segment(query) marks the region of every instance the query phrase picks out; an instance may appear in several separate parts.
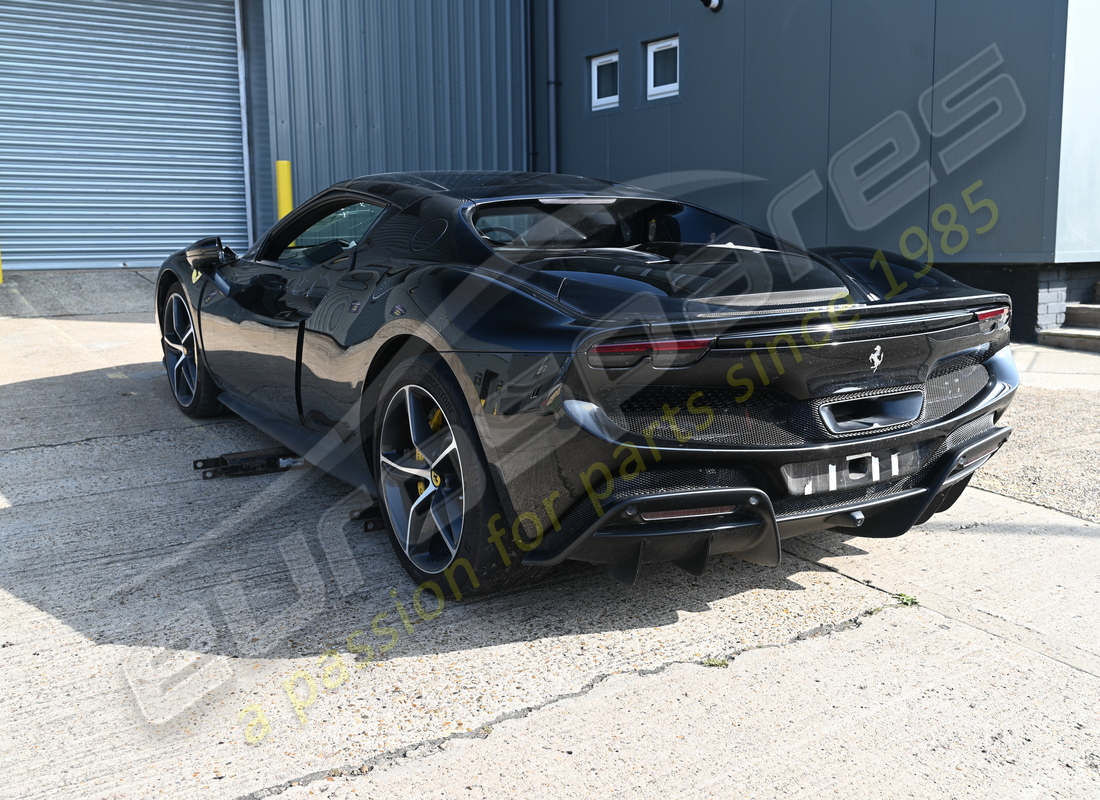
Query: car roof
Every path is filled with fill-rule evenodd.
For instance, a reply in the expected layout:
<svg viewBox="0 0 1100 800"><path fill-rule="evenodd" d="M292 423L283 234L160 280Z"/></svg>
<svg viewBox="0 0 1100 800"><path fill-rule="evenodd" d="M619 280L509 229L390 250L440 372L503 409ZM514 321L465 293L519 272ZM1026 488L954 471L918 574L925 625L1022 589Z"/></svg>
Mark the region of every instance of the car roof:
<svg viewBox="0 0 1100 800"><path fill-rule="evenodd" d="M445 195L464 202L505 198L556 195L591 195L669 199L664 195L630 185L573 175L515 171L454 170L448 171L395 172L364 176L337 184L333 188L347 189L384 197L402 197L402 205L426 195Z"/></svg>

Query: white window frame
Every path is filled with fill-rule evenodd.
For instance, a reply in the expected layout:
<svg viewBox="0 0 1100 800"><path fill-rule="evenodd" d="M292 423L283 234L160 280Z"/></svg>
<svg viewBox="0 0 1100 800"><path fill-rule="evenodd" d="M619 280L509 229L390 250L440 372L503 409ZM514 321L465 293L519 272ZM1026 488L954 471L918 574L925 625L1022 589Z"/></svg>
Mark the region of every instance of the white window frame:
<svg viewBox="0 0 1100 800"><path fill-rule="evenodd" d="M679 62L679 35L646 43L647 81L647 100L654 100L679 94L680 67ZM654 85L655 72L654 67L654 57L656 53L676 47L676 82L659 86Z"/></svg>
<svg viewBox="0 0 1100 800"><path fill-rule="evenodd" d="M617 107L619 103L619 84L620 86L618 67L616 73L616 91L614 95L601 98L598 97L598 67L613 63L619 66L619 52L615 51L601 55L589 58L590 70L591 98L591 110L596 111Z"/></svg>

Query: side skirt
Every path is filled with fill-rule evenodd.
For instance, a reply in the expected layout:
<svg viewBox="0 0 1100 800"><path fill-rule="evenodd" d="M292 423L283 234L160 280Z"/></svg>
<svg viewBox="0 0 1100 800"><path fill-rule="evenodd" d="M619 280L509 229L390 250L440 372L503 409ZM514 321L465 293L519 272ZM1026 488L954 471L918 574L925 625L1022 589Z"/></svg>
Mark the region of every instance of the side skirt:
<svg viewBox="0 0 1100 800"><path fill-rule="evenodd" d="M322 434L276 416L262 410L233 394L223 391L218 398L221 403L247 421L320 469L354 488L364 491L377 499L377 487L360 447L345 442L333 431Z"/></svg>

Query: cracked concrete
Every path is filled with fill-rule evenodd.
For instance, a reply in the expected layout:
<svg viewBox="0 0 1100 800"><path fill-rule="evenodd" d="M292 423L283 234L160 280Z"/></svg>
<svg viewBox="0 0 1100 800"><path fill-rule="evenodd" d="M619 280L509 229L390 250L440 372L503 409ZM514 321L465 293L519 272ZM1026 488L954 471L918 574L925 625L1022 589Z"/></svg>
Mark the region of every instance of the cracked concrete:
<svg viewBox="0 0 1100 800"><path fill-rule="evenodd" d="M705 661L693 659L667 662L651 668L619 673L605 673L594 677L578 690L550 698L538 704L507 712L483 724L476 730L439 737L375 755L361 764L349 764L324 770L244 795L240 800L259 800L280 795L295 787L300 787L336 777L353 776L390 768L414 758L427 758L447 749L451 744L464 739L487 739L505 722L525 719L538 712L595 694L600 694L599 687L614 679L630 677L645 678L661 674L675 667L688 665L705 666ZM781 648L799 642L858 627L862 618L881 612L883 608L874 608L846 621L824 625L795 635L785 642L757 645L750 650ZM728 660L722 660L726 665L750 649L739 649L727 654Z"/></svg>
<svg viewBox="0 0 1100 800"><path fill-rule="evenodd" d="M583 565L567 564L534 585L497 597L448 604L438 616L413 614L413 593L386 541L347 522L347 510L362 501L314 470L225 481L203 481L191 470L191 459L272 444L234 417L199 424L176 413L161 377L148 274L7 275L0 289L0 406L9 423L0 428L0 650L7 686L0 700L0 755L8 768L0 797L284 797L380 795L462 797L820 796L831 791L853 797L1096 796L1100 765L1097 710L1100 634L1091 617L1100 547L1096 524L972 488L954 509L898 540L867 540L827 532L788 542L783 566L770 570L723 557L700 579L670 567L650 567L632 590ZM1054 394L1037 406L1043 413L1076 414ZM1027 354L1036 374L1054 373L1040 350ZM88 298L120 313L89 316ZM892 594L917 596L917 607L897 607ZM1077 373L1100 373L1094 356Z"/></svg>
<svg viewBox="0 0 1100 800"><path fill-rule="evenodd" d="M1086 621L1100 591L1087 576L1067 581L1074 564L1100 564L1100 539L1095 526L983 492L971 492L972 508L957 508L898 540L864 540L827 532L785 543L791 558L828 566L856 587L877 586L881 602L856 617L793 636L788 642L731 652L728 670L702 670L696 661L665 665L666 681L635 674L611 675L585 693L547 703L525 715L522 726L497 723L485 743L426 742L414 764L398 752L364 765L368 776L321 774L278 787L278 794L295 799L315 790L333 798L395 793L433 797L584 797L612 785L621 797L819 796L830 791L853 797L1095 796L1100 787L1100 713L1094 698L1100 690L1100 632L1090 623L1065 621L1066 613ZM670 698L692 698L674 715L679 724L623 726L632 713L668 715ZM1045 536L1067 537L1057 527L1068 524L1077 538L1069 551L1028 559ZM589 742L585 758L563 759L564 743L570 736ZM520 764L500 753L515 742L537 742ZM1015 540L993 559L982 558L989 535ZM1033 589L1042 583L1066 590L1056 603ZM909 608L890 602L896 592L916 595L920 606ZM690 750L674 770L664 763L685 747L680 738L691 739ZM1005 530L1011 519L1033 526L1020 538ZM959 545L951 539L975 527L987 529ZM956 566L932 558L950 547ZM969 579L971 596L958 596L958 580ZM844 729L854 715L872 727ZM792 653L813 641L813 656ZM993 589L975 605L972 594ZM821 691L825 678L837 695ZM614 679L614 690L598 688Z"/></svg>
<svg viewBox="0 0 1100 800"><path fill-rule="evenodd" d="M685 664L672 666L659 680L616 675L583 697L567 699L495 728L488 740L452 742L412 760L393 758L362 776L321 776L311 784L286 787L285 798L379 796L580 798L598 794L622 797L818 797L830 794L849 797L1092 797L1100 786L1096 764L1096 715L1090 699L1098 683L1034 655L1021 657L1010 646L921 607L888 610L839 635L816 637L784 648L746 652L724 670Z"/></svg>

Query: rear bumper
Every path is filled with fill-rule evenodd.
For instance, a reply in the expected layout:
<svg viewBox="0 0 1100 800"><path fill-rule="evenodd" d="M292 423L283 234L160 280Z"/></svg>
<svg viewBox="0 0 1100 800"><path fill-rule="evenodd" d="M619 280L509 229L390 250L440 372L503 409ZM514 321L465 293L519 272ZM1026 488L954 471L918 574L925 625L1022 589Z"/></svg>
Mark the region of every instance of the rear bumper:
<svg viewBox="0 0 1100 800"><path fill-rule="evenodd" d="M561 529L525 557L524 564L550 566L571 558L600 564L619 579L632 583L643 563L673 561L695 575L703 572L711 555L728 553L761 565L778 565L781 558L781 539L825 529L850 529L855 536L896 537L953 503L976 470L997 452L1011 434L1011 427L993 427L989 405L1006 403L1005 393L992 386L985 402L966 416L971 419L945 438L918 474L877 494L869 487L861 498L821 496L816 506L800 512L789 498L774 498L760 486L750 484L680 491L654 491L609 499L599 515L584 501L563 519Z"/></svg>
<svg viewBox="0 0 1100 800"><path fill-rule="evenodd" d="M772 566L780 564L782 539L828 528L850 528L859 536L887 537L900 535L953 501L975 471L1003 445L1013 429L1001 426L957 445L937 459L938 465L928 484L881 497L845 503L804 513L777 514L768 493L752 486L645 494L618 500L580 532L555 546L530 552L523 563L548 567L570 558L610 565L626 573L617 577L632 579L643 562L674 561L695 574L702 574L710 555L732 553L749 562Z"/></svg>
<svg viewBox="0 0 1100 800"><path fill-rule="evenodd" d="M857 535L871 537L899 536L932 514L946 507L968 482L973 473L994 455L1007 440L1013 430L1008 427L999 427L964 442L938 458L940 466L934 470L928 484L864 502L853 502L824 510L784 515L777 518L777 525L781 539L829 528L852 528Z"/></svg>

